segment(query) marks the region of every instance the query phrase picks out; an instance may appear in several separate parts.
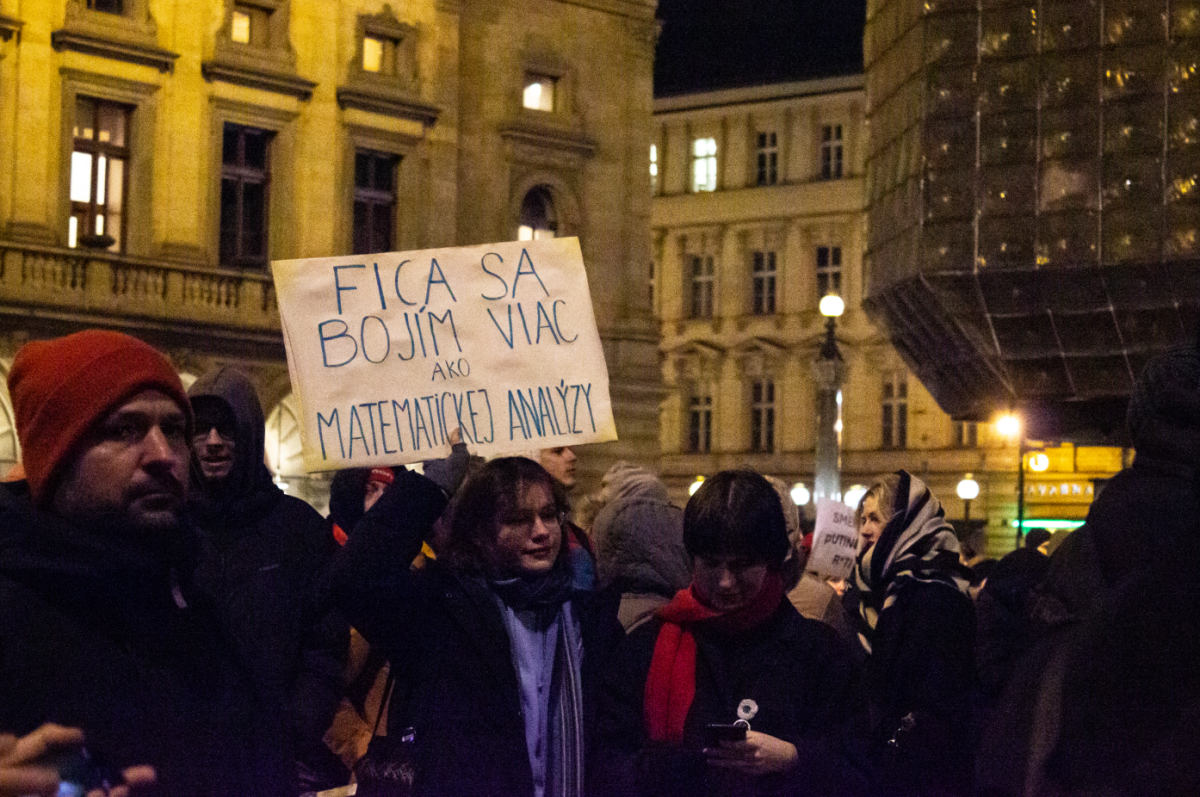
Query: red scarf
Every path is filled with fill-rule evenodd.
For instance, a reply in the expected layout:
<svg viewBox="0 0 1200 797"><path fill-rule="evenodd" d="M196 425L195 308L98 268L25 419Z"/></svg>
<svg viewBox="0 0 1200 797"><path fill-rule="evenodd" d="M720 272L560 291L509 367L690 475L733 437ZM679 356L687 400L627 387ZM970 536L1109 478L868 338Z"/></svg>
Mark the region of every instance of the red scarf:
<svg viewBox="0 0 1200 797"><path fill-rule="evenodd" d="M652 741L674 743L682 742L685 721L695 696L696 644L690 625L700 623L725 633L738 633L754 628L768 619L778 608L784 594L782 580L778 573L768 572L760 591L751 603L734 611L722 613L705 606L697 599L693 587L680 591L671 602L656 613L664 622L657 639L645 688L644 713L647 734Z"/></svg>

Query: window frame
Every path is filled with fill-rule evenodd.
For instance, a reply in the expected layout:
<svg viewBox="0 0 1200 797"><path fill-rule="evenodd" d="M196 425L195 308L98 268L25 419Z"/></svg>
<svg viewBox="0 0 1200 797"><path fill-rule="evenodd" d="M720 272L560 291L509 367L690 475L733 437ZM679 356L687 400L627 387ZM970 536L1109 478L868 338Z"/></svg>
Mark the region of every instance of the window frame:
<svg viewBox="0 0 1200 797"><path fill-rule="evenodd" d="M714 408L713 390L711 384L699 383L693 385L689 392L688 407L686 452L697 454L707 454L712 452L712 435Z"/></svg>
<svg viewBox="0 0 1200 797"><path fill-rule="evenodd" d="M351 184L353 196L351 215L351 254L369 254L396 251L398 186L402 157L394 153L355 147ZM374 243L361 252L358 243L358 210L361 202L368 210L369 240L373 242L377 239L375 232L375 222L380 216L379 209L383 209L382 217L387 219L388 232L386 245L380 248ZM373 178L370 186L359 186L358 181L358 161L359 157L368 158L372 178L377 174L376 168L386 161L390 170L390 188L386 191L375 186Z"/></svg>
<svg viewBox="0 0 1200 797"><path fill-rule="evenodd" d="M845 174L844 167L844 125L840 123L833 123L821 126L820 162L820 180L834 180L843 179Z"/></svg>
<svg viewBox="0 0 1200 797"><path fill-rule="evenodd" d="M753 315L762 316L773 315L777 313L777 287L778 283L777 254L775 250L755 250L751 256L752 294L751 311Z"/></svg>
<svg viewBox="0 0 1200 797"><path fill-rule="evenodd" d="M715 313L715 258L713 254L700 253L694 254L688 253L689 318L701 320L713 318Z"/></svg>
<svg viewBox="0 0 1200 797"><path fill-rule="evenodd" d="M953 438L954 447L958 449L974 449L979 447L979 423L970 421L954 421Z"/></svg>
<svg viewBox="0 0 1200 797"><path fill-rule="evenodd" d="M271 224L272 190L271 171L273 156L274 131L255 126L225 122L222 131L222 149L220 178L222 199L218 224L219 236L218 263L223 268L243 270L260 270L266 273L271 259ZM241 248L245 234L245 189L247 185L262 185L261 232L261 254L247 256ZM264 162L262 169L241 162L232 164L226 162L224 152L225 136L230 127L242 132L238 139L239 157L244 160L247 141L251 132L263 138ZM238 218L238 239L235 253L231 261L224 258L225 247L223 238L225 214L224 193L226 181L234 180L239 188L237 196Z"/></svg>
<svg viewBox="0 0 1200 797"><path fill-rule="evenodd" d="M775 453L776 419L776 385L774 379L763 377L754 380L751 385L751 406L750 449L752 453Z"/></svg>
<svg viewBox="0 0 1200 797"><path fill-rule="evenodd" d="M816 276L816 283L817 303L823 297L832 293L844 298L842 282L842 246L833 244L824 244L816 246L814 272Z"/></svg>
<svg viewBox="0 0 1200 797"><path fill-rule="evenodd" d="M883 384L881 406L881 449L886 450L907 450L908 404L908 387L907 372L903 370L896 370L885 373Z"/></svg>
<svg viewBox="0 0 1200 797"><path fill-rule="evenodd" d="M691 152L692 178L690 182L692 193L716 192L719 182L719 168L718 153L719 149L716 138L711 136L696 136L691 141ZM707 142L706 149L712 147L710 152L700 153L698 148L701 144ZM706 180L701 184L699 177L702 162Z"/></svg>
<svg viewBox="0 0 1200 797"><path fill-rule="evenodd" d="M62 68L60 152L59 194L54 228L47 237L58 245L66 247L69 219L72 215L70 195L71 157L74 150L73 128L77 99L81 96L125 106L130 109L127 130L125 178L122 218L122 244L119 254L147 256L158 254L153 250L155 205L153 199L153 157L159 85L67 68Z"/></svg>
<svg viewBox="0 0 1200 797"><path fill-rule="evenodd" d="M125 253L125 230L128 219L127 210L132 116L137 107L80 93L76 95L76 113L72 119L72 146L69 184L74 185L74 156L78 151L90 155L88 202L79 202L69 196L70 212L68 219L68 247L70 247L70 220L76 217L77 212L83 212L83 222L77 233L76 247L84 251L105 251L116 254ZM109 106L119 110L123 118L125 143L120 146L99 140L99 122L103 106ZM121 161L122 166L120 207L116 235L112 235L109 183L112 175L112 161ZM79 102L84 99L94 102L91 139L74 136L78 113ZM85 237L95 239L100 236L94 230L96 217L101 215L105 218L103 234L114 239L110 247L90 246L79 241ZM110 165L105 168L104 187L98 185L101 157ZM103 205L97 200L102 190L105 196ZM97 212L103 206L104 213Z"/></svg>
<svg viewBox="0 0 1200 797"><path fill-rule="evenodd" d="M756 145L756 186L773 186L778 184L778 158L779 152L777 136L777 132L773 130L761 130L757 132Z"/></svg>

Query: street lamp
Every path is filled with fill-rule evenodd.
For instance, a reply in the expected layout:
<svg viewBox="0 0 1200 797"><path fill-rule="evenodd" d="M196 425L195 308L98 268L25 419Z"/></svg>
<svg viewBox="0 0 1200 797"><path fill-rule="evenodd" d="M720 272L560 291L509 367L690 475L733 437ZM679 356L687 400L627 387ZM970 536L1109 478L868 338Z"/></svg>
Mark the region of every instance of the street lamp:
<svg viewBox="0 0 1200 797"><path fill-rule="evenodd" d="M697 475L695 479L688 488L689 496L694 496L696 492L700 489L704 481L704 475Z"/></svg>
<svg viewBox="0 0 1200 797"><path fill-rule="evenodd" d="M822 315L826 317L826 335L814 365L814 370L818 387L816 431L815 471L813 495L814 501L824 498L835 499L840 495L840 418L839 395L843 377L844 365L836 340L836 320L845 311L844 303L840 296L832 293L821 298L819 309Z"/></svg>
<svg viewBox="0 0 1200 797"><path fill-rule="evenodd" d="M811 497L810 492L805 484L798 482L792 486L790 493L792 500L798 507L807 505Z"/></svg>
<svg viewBox="0 0 1200 797"><path fill-rule="evenodd" d="M968 533L970 530L970 505L972 500L978 497L979 491L979 484L972 478L972 474L968 473L965 478L958 483L956 489L957 494L964 502L964 524Z"/></svg>

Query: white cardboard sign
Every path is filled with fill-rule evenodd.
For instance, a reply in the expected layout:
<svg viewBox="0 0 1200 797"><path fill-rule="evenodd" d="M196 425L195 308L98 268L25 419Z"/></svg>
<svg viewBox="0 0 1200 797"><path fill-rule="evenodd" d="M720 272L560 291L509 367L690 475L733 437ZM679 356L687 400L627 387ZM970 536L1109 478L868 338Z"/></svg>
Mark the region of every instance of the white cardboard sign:
<svg viewBox="0 0 1200 797"><path fill-rule="evenodd" d="M812 549L806 567L824 577L838 579L848 578L853 571L857 552L858 534L854 518L854 510L843 503L828 499L821 499L817 504L817 509Z"/></svg>
<svg viewBox="0 0 1200 797"><path fill-rule="evenodd" d="M309 472L410 463L448 455L448 436L457 426L473 453L486 456L617 439L606 369L578 239L567 238L456 248L272 262L291 381L299 409L304 462Z"/></svg>

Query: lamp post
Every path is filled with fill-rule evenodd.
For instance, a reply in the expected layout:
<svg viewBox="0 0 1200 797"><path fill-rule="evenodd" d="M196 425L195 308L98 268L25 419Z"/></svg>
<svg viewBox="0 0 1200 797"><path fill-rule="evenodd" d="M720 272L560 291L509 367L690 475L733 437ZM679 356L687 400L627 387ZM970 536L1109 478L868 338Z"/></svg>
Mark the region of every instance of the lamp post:
<svg viewBox="0 0 1200 797"><path fill-rule="evenodd" d="M977 497L979 493L979 484L972 478L972 474L968 473L965 478L958 483L956 489L957 494L964 502L964 524L968 533L970 530L970 509L971 501Z"/></svg>
<svg viewBox="0 0 1200 797"><path fill-rule="evenodd" d="M997 429L1001 435L1010 438L1016 438L1018 445L1018 450L1017 510L1018 512L1015 548L1020 549L1023 538L1024 505L1025 485L1025 464L1026 446L1020 417L1013 413L1008 413L997 420Z"/></svg>
<svg viewBox="0 0 1200 797"><path fill-rule="evenodd" d="M822 298L819 307L821 314L826 317L826 335L814 365L814 369L818 388L816 430L815 472L813 494L814 501L822 498L837 499L840 493L840 418L839 395L843 377L844 365L836 340L836 320L844 311L844 301L834 293Z"/></svg>

